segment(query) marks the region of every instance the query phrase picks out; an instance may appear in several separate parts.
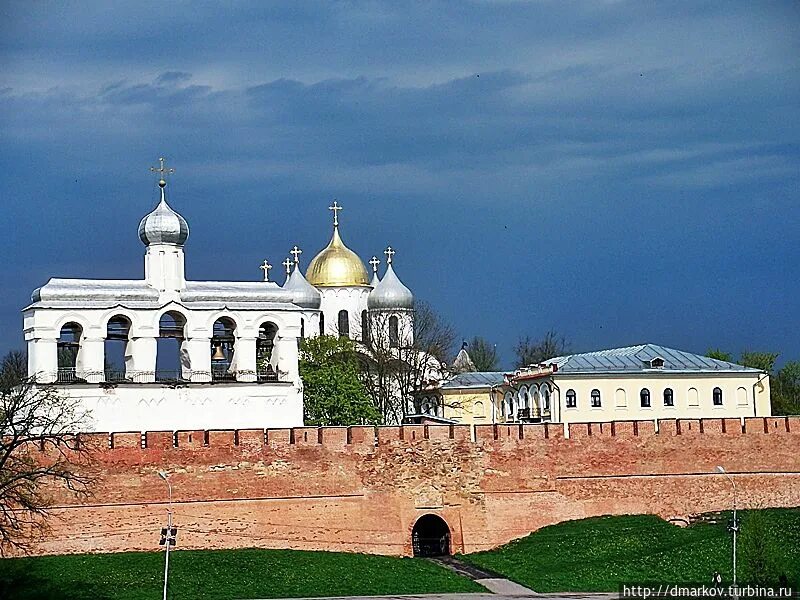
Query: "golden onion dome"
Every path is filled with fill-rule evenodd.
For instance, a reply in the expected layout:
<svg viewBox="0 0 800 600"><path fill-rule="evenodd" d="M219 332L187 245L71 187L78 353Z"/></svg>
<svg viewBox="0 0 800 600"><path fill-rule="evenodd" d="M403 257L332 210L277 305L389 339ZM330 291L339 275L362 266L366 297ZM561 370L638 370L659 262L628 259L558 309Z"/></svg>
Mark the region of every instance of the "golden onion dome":
<svg viewBox="0 0 800 600"><path fill-rule="evenodd" d="M309 283L315 286L329 287L348 286L365 286L369 285L367 270L358 256L343 244L338 229L335 225L333 235L327 247L314 257L307 270L306 278Z"/></svg>

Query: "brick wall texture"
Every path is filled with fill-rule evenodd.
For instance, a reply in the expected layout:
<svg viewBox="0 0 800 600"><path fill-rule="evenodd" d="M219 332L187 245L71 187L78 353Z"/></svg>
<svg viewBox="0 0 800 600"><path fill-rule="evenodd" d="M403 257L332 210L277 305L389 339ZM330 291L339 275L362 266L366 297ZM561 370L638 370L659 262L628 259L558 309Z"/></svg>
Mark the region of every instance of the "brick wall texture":
<svg viewBox="0 0 800 600"><path fill-rule="evenodd" d="M320 428L281 430L202 431L94 434L84 437L95 450L97 480L90 498L77 499L64 490L57 490L48 533L34 551L43 554L156 550L167 507L167 488L157 471L168 471L173 489L173 520L179 528L178 548L219 548L252 547L312 549L410 555L412 526L422 514L439 514L451 528L453 552L471 552L492 548L552 523L598 515L652 513L668 518L730 508L732 499L730 482L715 470L721 464L736 478L740 507L800 506L800 417L571 424L565 439L563 426L539 425L432 426Z"/></svg>

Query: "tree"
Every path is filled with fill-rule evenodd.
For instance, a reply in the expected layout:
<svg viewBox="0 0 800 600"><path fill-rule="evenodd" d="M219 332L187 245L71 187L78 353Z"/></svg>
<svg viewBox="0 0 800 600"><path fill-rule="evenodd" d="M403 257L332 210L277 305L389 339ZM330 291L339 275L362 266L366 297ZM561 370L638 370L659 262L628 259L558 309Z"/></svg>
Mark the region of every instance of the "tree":
<svg viewBox="0 0 800 600"><path fill-rule="evenodd" d="M746 511L741 521L741 537L740 541L741 561L741 581L750 585L761 586L776 586L780 584L781 577L785 572L780 553L775 542L775 533L767 512L763 510Z"/></svg>
<svg viewBox="0 0 800 600"><path fill-rule="evenodd" d="M353 342L347 338L323 335L316 337L303 339L300 350L300 374L304 383L304 401L305 423L313 425L333 425L378 424L380 417L365 392L358 373L358 360Z"/></svg>
<svg viewBox="0 0 800 600"><path fill-rule="evenodd" d="M516 367L519 368L540 363L552 358L563 355L567 352L569 346L564 336L559 335L556 331L552 330L547 332L543 338L535 340L528 336L520 339L515 347L516 358Z"/></svg>
<svg viewBox="0 0 800 600"><path fill-rule="evenodd" d="M59 486L78 494L85 495L92 480L90 473L92 448L80 440L77 433L85 428L86 418L78 399L63 397L53 386L38 386L26 374L24 354L12 351L3 359L0 374L0 552L4 553L11 548L26 550L37 535L47 531L47 514Z"/></svg>
<svg viewBox="0 0 800 600"><path fill-rule="evenodd" d="M498 360L496 346L489 343L486 339L476 336L468 341L467 350L478 372L479 371L498 371Z"/></svg>
<svg viewBox="0 0 800 600"><path fill-rule="evenodd" d="M773 371L775 362L778 356L778 353L759 352L743 351L740 357L739 364L748 367L759 369L771 375Z"/></svg>
<svg viewBox="0 0 800 600"><path fill-rule="evenodd" d="M772 378L770 383L771 391L771 399L773 414L778 415L795 415L800 414L800 362L796 361L790 361L785 363L782 369Z"/></svg>
<svg viewBox="0 0 800 600"><path fill-rule="evenodd" d="M414 400L417 392L424 388L429 382L441 379L444 373L444 366L451 355L456 336L454 329L439 316L427 302L415 301L412 309L402 313L383 311L370 311L367 318L368 336L360 336L367 341L358 346L362 359L362 382L385 423L400 423L410 409L416 410Z"/></svg>
<svg viewBox="0 0 800 600"><path fill-rule="evenodd" d="M706 356L710 358L727 362L735 362L733 355L718 348L714 349L712 348L707 351Z"/></svg>

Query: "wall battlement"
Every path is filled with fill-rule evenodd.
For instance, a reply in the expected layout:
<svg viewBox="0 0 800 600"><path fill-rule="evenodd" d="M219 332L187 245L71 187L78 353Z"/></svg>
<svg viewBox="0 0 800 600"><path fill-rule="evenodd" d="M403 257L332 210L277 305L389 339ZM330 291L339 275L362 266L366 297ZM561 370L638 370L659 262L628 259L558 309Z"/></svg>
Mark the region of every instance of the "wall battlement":
<svg viewBox="0 0 800 600"><path fill-rule="evenodd" d="M648 421L620 421L599 423L541 424L431 425L324 427L305 427L286 429L266 429L123 432L81 434L81 439L99 449L113 450L134 448L163 450L170 449L226 448L231 449L241 447L253 450L259 447L304 446L320 446L333 451L343 451L350 447L375 447L388 443L413 443L427 440L442 442L448 440L479 445L496 442L513 441L523 445L527 442L540 444L542 440L581 440L587 438L613 438L617 439L703 435L707 436L722 435L800 434L800 417L785 417L713 418Z"/></svg>

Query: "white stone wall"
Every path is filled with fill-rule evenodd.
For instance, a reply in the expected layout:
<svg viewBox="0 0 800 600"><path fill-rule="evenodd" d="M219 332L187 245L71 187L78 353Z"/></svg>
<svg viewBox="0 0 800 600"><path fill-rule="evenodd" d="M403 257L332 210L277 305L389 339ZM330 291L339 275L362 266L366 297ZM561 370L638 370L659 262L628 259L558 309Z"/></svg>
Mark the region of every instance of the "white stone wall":
<svg viewBox="0 0 800 600"><path fill-rule="evenodd" d="M83 409L89 413L84 431L104 432L170 430L270 428L298 427L303 425L302 389L293 383L274 383L252 384L227 383L223 384L194 384L174 386L158 384L121 384L106 388L96 385L76 385L58 386L59 391L66 396L80 398Z"/></svg>
<svg viewBox="0 0 800 600"><path fill-rule="evenodd" d="M328 335L338 335L338 315L340 310L347 310L349 317L350 338L361 341L361 312L367 309L367 299L372 288L368 286L351 286L349 287L319 287L322 296L321 309L324 315L325 329L322 333Z"/></svg>

